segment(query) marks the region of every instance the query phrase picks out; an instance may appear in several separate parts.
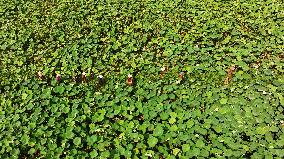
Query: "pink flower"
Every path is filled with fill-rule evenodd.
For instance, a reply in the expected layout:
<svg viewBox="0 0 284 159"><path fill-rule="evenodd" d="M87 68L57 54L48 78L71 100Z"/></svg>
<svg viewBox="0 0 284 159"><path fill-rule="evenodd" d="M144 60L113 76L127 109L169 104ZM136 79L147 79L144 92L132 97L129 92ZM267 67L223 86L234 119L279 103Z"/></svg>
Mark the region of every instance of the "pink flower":
<svg viewBox="0 0 284 159"><path fill-rule="evenodd" d="M61 80L61 75L59 74L56 75L56 80L59 81Z"/></svg>

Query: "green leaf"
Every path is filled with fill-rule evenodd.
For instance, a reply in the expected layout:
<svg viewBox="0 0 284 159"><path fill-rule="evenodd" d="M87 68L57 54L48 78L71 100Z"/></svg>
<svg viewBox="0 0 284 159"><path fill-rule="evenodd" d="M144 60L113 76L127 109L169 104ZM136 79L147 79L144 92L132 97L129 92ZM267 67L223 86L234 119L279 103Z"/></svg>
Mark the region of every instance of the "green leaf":
<svg viewBox="0 0 284 159"><path fill-rule="evenodd" d="M27 110L31 110L34 106L33 103L29 103L27 106Z"/></svg>
<svg viewBox="0 0 284 159"><path fill-rule="evenodd" d="M64 92L65 88L64 86L56 86L55 88L55 92L59 92L57 93L62 94Z"/></svg>
<svg viewBox="0 0 284 159"><path fill-rule="evenodd" d="M147 142L150 147L154 147L158 142L158 139L152 136L149 137Z"/></svg>
<svg viewBox="0 0 284 159"><path fill-rule="evenodd" d="M67 106L63 108L63 112L67 114L68 112L69 114L70 108Z"/></svg>
<svg viewBox="0 0 284 159"><path fill-rule="evenodd" d="M66 138L70 139L74 137L74 132L73 134L72 130L68 130L67 132L66 130Z"/></svg>
<svg viewBox="0 0 284 159"><path fill-rule="evenodd" d="M186 66L186 68L185 68L188 73L192 73L194 69L194 66Z"/></svg>
<svg viewBox="0 0 284 159"><path fill-rule="evenodd" d="M223 44L227 44L231 39L231 36L227 36L222 42Z"/></svg>
<svg viewBox="0 0 284 159"><path fill-rule="evenodd" d="M161 112L163 113L160 113L160 116L162 120L167 120L169 118L169 114L165 112Z"/></svg>
<svg viewBox="0 0 284 159"><path fill-rule="evenodd" d="M170 115L172 118L176 118L177 117L177 113L175 112L171 112Z"/></svg>
<svg viewBox="0 0 284 159"><path fill-rule="evenodd" d="M174 118L170 118L169 121L170 124L172 124L176 122L176 119Z"/></svg>
<svg viewBox="0 0 284 159"><path fill-rule="evenodd" d="M22 95L22 99L25 100L27 98L28 94L24 93Z"/></svg>
<svg viewBox="0 0 284 159"><path fill-rule="evenodd" d="M193 124L194 126L194 121L192 120L188 120L187 123L187 128L192 128Z"/></svg>
<svg viewBox="0 0 284 159"><path fill-rule="evenodd" d="M163 94L159 97L163 100L165 100L169 97L168 96L167 94Z"/></svg>
<svg viewBox="0 0 284 159"><path fill-rule="evenodd" d="M197 148L194 147L191 152L193 156L198 156L200 154L200 150L201 149Z"/></svg>
<svg viewBox="0 0 284 159"><path fill-rule="evenodd" d="M173 154L176 156L180 151L180 149L176 148L173 149Z"/></svg>
<svg viewBox="0 0 284 159"><path fill-rule="evenodd" d="M277 94L280 101L280 103L283 107L284 105L284 97L279 93Z"/></svg>
<svg viewBox="0 0 284 159"><path fill-rule="evenodd" d="M219 112L222 114L226 114L229 110L229 108L227 107L223 107L219 109Z"/></svg>
<svg viewBox="0 0 284 159"><path fill-rule="evenodd" d="M79 145L81 144L81 138L79 137L75 137L75 139L73 141L74 144L78 146Z"/></svg>
<svg viewBox="0 0 284 159"><path fill-rule="evenodd" d="M264 135L269 129L266 128L268 127L257 127L256 129L256 133L262 135Z"/></svg>
<svg viewBox="0 0 284 159"><path fill-rule="evenodd" d="M243 61L237 61L236 64L241 67L244 71L248 71L249 69L248 65Z"/></svg>
<svg viewBox="0 0 284 159"><path fill-rule="evenodd" d="M164 51L163 55L167 57L170 57L173 53L174 52L170 49L168 49Z"/></svg>
<svg viewBox="0 0 284 159"><path fill-rule="evenodd" d="M188 144L183 144L182 147L182 151L184 152L188 152L190 149L190 145Z"/></svg>
<svg viewBox="0 0 284 159"><path fill-rule="evenodd" d="M27 134L24 134L21 138L21 142L25 145L29 144L28 143L30 138L29 137Z"/></svg>
<svg viewBox="0 0 284 159"><path fill-rule="evenodd" d="M98 156L98 154L96 150L94 150L91 152L90 153L91 158L94 158Z"/></svg>
<svg viewBox="0 0 284 159"><path fill-rule="evenodd" d="M200 139L198 139L196 143L196 146L200 148L203 148L205 146L204 142Z"/></svg>
<svg viewBox="0 0 284 159"><path fill-rule="evenodd" d="M44 89L42 93L44 94L42 94L43 98L50 98L51 96L51 90L49 89Z"/></svg>
<svg viewBox="0 0 284 159"><path fill-rule="evenodd" d="M221 104L226 104L228 99L226 98L221 98L220 101Z"/></svg>
<svg viewBox="0 0 284 159"><path fill-rule="evenodd" d="M153 136L162 136L163 135L163 131L164 131L162 127L160 126L158 126L154 129Z"/></svg>
<svg viewBox="0 0 284 159"><path fill-rule="evenodd" d="M31 155L34 154L36 150L33 148L32 148L27 152Z"/></svg>
<svg viewBox="0 0 284 159"><path fill-rule="evenodd" d="M217 133L221 133L222 131L222 127L218 125L219 126L214 127L214 129Z"/></svg>
<svg viewBox="0 0 284 159"><path fill-rule="evenodd" d="M279 130L279 128L275 126L271 126L270 129L271 132L278 132Z"/></svg>

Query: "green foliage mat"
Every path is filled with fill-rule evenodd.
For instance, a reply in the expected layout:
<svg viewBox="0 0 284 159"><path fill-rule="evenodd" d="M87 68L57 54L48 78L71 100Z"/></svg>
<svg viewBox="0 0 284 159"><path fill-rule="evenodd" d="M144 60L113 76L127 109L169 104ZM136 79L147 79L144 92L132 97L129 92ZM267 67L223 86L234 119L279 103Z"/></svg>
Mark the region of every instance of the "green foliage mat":
<svg viewBox="0 0 284 159"><path fill-rule="evenodd" d="M156 1L144 0L140 1L132 0L67 0L37 0L33 1L13 0L1 0L0 5L0 103L0 158L161 158L265 158L284 158L284 120L283 116L284 92L283 60L284 56L284 6L281 0L248 0L216 1L210 0L202 1L170 0ZM133 75L135 85L129 86L126 83L128 73ZM185 72L184 80L177 84L179 72ZM161 80L159 72L162 67L168 67ZM87 81L83 83L80 79L83 72L87 73ZM99 84L96 77L103 74L104 84ZM55 74L61 74L61 81L55 81ZM227 70L236 66L236 71L230 74ZM39 71L43 73L43 78L36 77ZM91 80L92 72L96 78ZM223 83L227 76L228 82Z"/></svg>

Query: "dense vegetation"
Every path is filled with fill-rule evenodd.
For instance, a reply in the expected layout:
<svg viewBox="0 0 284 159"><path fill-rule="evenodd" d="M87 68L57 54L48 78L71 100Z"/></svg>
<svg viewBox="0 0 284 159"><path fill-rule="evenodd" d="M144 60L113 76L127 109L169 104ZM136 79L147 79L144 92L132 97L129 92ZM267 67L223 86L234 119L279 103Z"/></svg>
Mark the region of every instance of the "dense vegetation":
<svg viewBox="0 0 284 159"><path fill-rule="evenodd" d="M94 1L82 0L35 0L31 1L15 0L1 0L0 5L0 120L0 158L162 158L185 158L284 158L284 78L283 74L284 56L284 4L279 0L237 0L227 1L199 0L195 1L175 0L152 1L120 0L98 0ZM128 74L132 75L134 84L129 83ZM98 79L98 75L104 76Z"/></svg>

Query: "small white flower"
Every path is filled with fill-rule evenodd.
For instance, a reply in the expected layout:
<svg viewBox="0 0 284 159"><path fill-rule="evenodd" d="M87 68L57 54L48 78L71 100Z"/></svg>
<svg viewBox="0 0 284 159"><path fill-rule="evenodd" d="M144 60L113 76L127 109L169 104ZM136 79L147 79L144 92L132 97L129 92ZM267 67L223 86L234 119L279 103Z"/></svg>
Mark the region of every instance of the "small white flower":
<svg viewBox="0 0 284 159"><path fill-rule="evenodd" d="M103 76L101 75L99 75L98 78L103 78Z"/></svg>
<svg viewBox="0 0 284 159"><path fill-rule="evenodd" d="M165 71L165 67L162 67L161 70L163 73Z"/></svg>
<svg viewBox="0 0 284 159"><path fill-rule="evenodd" d="M86 72L83 72L82 75L85 76L86 74Z"/></svg>
<svg viewBox="0 0 284 159"><path fill-rule="evenodd" d="M128 78L132 78L132 75L130 74L128 74Z"/></svg>

